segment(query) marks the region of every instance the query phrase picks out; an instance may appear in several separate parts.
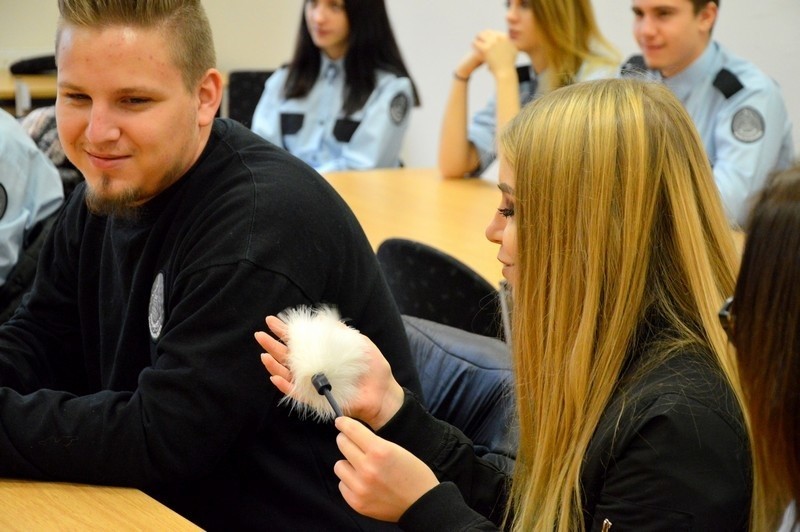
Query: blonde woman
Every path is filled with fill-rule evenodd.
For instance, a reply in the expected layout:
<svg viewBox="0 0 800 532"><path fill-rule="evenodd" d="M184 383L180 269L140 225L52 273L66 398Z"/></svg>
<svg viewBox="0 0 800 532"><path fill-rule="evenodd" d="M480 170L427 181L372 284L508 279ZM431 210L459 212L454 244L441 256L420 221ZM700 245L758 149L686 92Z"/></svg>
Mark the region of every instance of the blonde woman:
<svg viewBox="0 0 800 532"><path fill-rule="evenodd" d="M495 134L518 113L521 107L536 96L578 81L616 77L619 61L616 51L601 34L595 19L590 0L508 0L506 14L507 32L484 30L477 34L472 43L472 48L455 69L449 97L446 105L440 139L439 169L446 178L480 175L496 157ZM475 115L468 126L467 96L470 75L484 63L493 77L496 95ZM527 54L530 64L516 68L515 62L518 51Z"/></svg>
<svg viewBox="0 0 800 532"><path fill-rule="evenodd" d="M666 87L645 81L616 79L577 84L548 94L525 108L500 137L500 206L486 232L489 239L499 244L498 258L514 291L513 348L520 441L514 475L510 485L502 473L474 456L470 443L458 430L429 416L412 395L395 384L375 348L368 351L375 369L361 383L361 398L348 414L365 422L377 435L349 417L337 418L338 444L345 458L335 466L344 499L359 512L382 520L397 521L406 530L453 530L505 528L513 530L601 530L610 523L612 530L747 530L749 525L752 487L748 433L742 412L739 379L716 313L725 296L733 290L736 252L701 142L686 111ZM264 362L279 390L291 394L290 373L278 361L284 360L286 347L263 334ZM280 320L270 317L267 323L279 336L284 333Z"/></svg>

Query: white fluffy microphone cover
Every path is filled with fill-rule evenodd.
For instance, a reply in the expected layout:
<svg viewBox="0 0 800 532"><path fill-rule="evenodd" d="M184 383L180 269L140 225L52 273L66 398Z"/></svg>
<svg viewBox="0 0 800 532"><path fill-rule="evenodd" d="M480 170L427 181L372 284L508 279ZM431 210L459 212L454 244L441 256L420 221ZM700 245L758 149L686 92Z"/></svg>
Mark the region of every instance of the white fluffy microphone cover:
<svg viewBox="0 0 800 532"><path fill-rule="evenodd" d="M302 306L285 310L277 316L287 325L288 351L287 366L292 373L293 381L292 395L284 397L283 402L287 402L304 417L311 416L320 421L332 420L335 416L332 408L324 396L319 393L312 382L312 377L323 372L331 386L331 394L344 411L358 393L357 382L367 369L366 344L359 331L343 323L336 309L326 306L315 308Z"/></svg>

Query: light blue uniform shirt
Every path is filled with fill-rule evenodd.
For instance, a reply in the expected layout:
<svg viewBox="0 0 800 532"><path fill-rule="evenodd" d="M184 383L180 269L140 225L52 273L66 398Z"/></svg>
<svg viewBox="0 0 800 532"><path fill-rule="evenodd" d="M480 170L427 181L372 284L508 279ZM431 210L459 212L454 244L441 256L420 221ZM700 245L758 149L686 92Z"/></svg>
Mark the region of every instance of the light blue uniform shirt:
<svg viewBox="0 0 800 532"><path fill-rule="evenodd" d="M472 175L480 175L496 158L496 117L497 113L496 95L492 95L486 106L474 114L468 128L468 139L475 147L480 158L480 165ZM520 106L522 107L541 93L540 88L547 85L546 78L547 72L543 72L538 76L531 66L522 66L517 68L519 83ZM603 64L591 64L587 62L582 65L575 77L575 82L577 82L616 77L617 69L615 65Z"/></svg>
<svg viewBox="0 0 800 532"><path fill-rule="evenodd" d="M472 175L480 175L496 159L496 131L497 107L496 94L493 94L485 106L474 114L468 127L467 138L474 146L480 158L480 164ZM532 100L538 93L538 80L535 72L531 66L522 66L517 68L517 74L519 82L519 94L521 107Z"/></svg>
<svg viewBox="0 0 800 532"><path fill-rule="evenodd" d="M13 116L0 109L0 285L5 284L9 274L16 263L22 247L25 234L39 222L55 212L63 202L63 187L58 171L52 163L36 145Z"/></svg>
<svg viewBox="0 0 800 532"><path fill-rule="evenodd" d="M766 178L772 171L785 169L792 164L794 157L791 123L779 88L773 80L751 63L732 54L716 42L711 42L701 56L691 65L679 74L662 80L682 102L698 129L713 169L714 176L729 222L742 226L746 223L753 197L763 186Z"/></svg>
<svg viewBox="0 0 800 532"><path fill-rule="evenodd" d="M303 98L286 99L282 94L289 68L280 68L268 78L264 91L254 113L252 130L276 145L281 146L320 172L349 169L366 169L399 166L402 142L409 123L410 110L413 105L412 85L409 79L382 71L376 73L376 86L363 108L347 117L342 111L346 87L343 60L332 61L323 54L320 75L312 90Z"/></svg>

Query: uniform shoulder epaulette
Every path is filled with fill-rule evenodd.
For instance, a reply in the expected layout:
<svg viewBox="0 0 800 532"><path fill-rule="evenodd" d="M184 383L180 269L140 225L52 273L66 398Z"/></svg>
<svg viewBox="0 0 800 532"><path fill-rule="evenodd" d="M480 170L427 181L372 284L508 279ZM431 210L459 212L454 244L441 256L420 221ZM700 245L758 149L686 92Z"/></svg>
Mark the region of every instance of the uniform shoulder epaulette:
<svg viewBox="0 0 800 532"><path fill-rule="evenodd" d="M516 68L518 79L520 83L530 81L530 65L521 65Z"/></svg>
<svg viewBox="0 0 800 532"><path fill-rule="evenodd" d="M648 70L642 55L633 55L624 62L620 69L620 75L623 77L633 75L640 75Z"/></svg>
<svg viewBox="0 0 800 532"><path fill-rule="evenodd" d="M723 68L718 73L713 82L713 86L717 88L722 93L727 100L744 88L737 76L728 70Z"/></svg>

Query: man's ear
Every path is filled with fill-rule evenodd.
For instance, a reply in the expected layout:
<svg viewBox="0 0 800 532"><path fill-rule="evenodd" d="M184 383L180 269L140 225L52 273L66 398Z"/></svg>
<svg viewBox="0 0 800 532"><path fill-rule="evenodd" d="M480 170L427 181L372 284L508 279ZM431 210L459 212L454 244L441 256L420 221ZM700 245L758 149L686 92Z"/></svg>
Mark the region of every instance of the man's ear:
<svg viewBox="0 0 800 532"><path fill-rule="evenodd" d="M710 34L716 21L718 13L718 7L717 2L709 1L697 14L701 29Z"/></svg>
<svg viewBox="0 0 800 532"><path fill-rule="evenodd" d="M223 92L223 81L221 73L216 69L212 68L207 71L199 83L197 87L198 115L199 125L206 126L212 123L221 104Z"/></svg>

